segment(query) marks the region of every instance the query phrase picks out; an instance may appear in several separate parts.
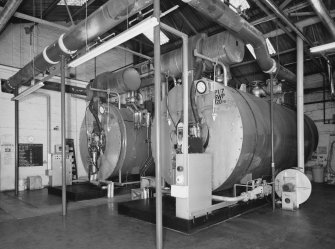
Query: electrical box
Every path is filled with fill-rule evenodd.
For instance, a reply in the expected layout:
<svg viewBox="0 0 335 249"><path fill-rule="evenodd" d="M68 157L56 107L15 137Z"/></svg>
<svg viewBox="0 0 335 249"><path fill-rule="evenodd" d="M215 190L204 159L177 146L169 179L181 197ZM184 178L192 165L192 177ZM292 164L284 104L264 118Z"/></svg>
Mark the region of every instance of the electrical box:
<svg viewBox="0 0 335 249"><path fill-rule="evenodd" d="M61 186L62 184L62 154L53 154L52 157L52 167L51 182L51 186ZM66 157L66 185L72 185L72 160L69 154L67 152Z"/></svg>
<svg viewBox="0 0 335 249"><path fill-rule="evenodd" d="M187 164L183 162L184 158L184 154L176 154L176 184L171 186L171 195L176 197L176 215L177 217L189 220L193 219L193 212L201 213L201 210L204 210L202 215L206 215L208 207L211 207L212 187L212 155L204 153L198 154L187 154Z"/></svg>

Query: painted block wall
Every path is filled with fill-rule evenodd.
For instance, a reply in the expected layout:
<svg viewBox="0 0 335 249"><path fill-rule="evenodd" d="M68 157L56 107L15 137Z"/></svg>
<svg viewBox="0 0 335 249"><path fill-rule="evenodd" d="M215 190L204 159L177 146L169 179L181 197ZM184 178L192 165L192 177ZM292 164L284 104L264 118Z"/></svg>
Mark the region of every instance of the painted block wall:
<svg viewBox="0 0 335 249"><path fill-rule="evenodd" d="M21 68L33 58L32 49L37 54L59 37L63 32L54 28L38 25L34 34L34 45L30 46L30 35L25 33L24 27L30 27L32 24L10 24L0 37L0 64L13 67L14 68L0 66L0 79L7 79L14 74L17 70L16 68ZM19 106L20 120L20 143L43 143L43 165L35 167L19 167L20 179L25 179L29 176L41 175L44 186L49 184L49 178L46 174L46 170L50 165L48 165L47 144L47 113L46 98L32 95L21 101ZM77 77L84 81L74 85L85 88L88 80L94 78L94 75L107 71L112 71L132 62L132 55L121 50L113 50L96 58L96 69L94 59L73 70ZM81 123L84 118L87 103L81 99L71 97L71 95L66 94L66 137L74 139L78 169L78 173L80 177L86 177L86 172L83 167L81 160L79 146L79 135ZM14 103L11 99L13 95L0 92L0 145L14 145ZM55 151L53 146L61 143L61 128L60 92L41 90L37 91L50 95L51 105L51 152ZM0 156L0 191L14 189L14 162L13 158L4 158L4 152ZM23 86L20 91L24 89Z"/></svg>
<svg viewBox="0 0 335 249"><path fill-rule="evenodd" d="M315 123L318 129L319 135L319 142L317 152L317 160L315 163L319 164L326 165L331 142L335 140L335 126L334 122L335 108L335 102L334 101L330 102L325 102L325 118L327 121L330 120L330 123L324 123L324 108L323 103L320 103L304 105L304 110L305 114L309 116ZM306 94L304 97L304 103L319 101L323 100L323 92L316 92L312 94ZM329 92L326 92L326 100L330 100L330 96Z"/></svg>

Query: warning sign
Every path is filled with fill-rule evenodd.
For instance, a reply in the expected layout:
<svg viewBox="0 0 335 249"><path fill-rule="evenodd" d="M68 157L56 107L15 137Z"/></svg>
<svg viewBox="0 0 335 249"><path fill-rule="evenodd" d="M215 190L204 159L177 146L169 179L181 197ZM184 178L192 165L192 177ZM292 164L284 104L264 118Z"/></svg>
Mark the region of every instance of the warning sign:
<svg viewBox="0 0 335 249"><path fill-rule="evenodd" d="M224 90L224 88L220 89L215 90L215 104L217 105L227 102L224 99L225 95Z"/></svg>

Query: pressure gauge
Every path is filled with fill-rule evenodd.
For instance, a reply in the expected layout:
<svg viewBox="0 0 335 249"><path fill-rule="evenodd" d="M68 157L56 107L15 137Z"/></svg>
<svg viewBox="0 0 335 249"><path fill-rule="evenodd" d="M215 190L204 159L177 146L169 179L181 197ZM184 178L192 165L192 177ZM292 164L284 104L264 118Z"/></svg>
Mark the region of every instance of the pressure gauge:
<svg viewBox="0 0 335 249"><path fill-rule="evenodd" d="M202 94L206 92L207 88L206 83L202 81L198 81L196 85L196 89L198 93Z"/></svg>
<svg viewBox="0 0 335 249"><path fill-rule="evenodd" d="M100 106L99 109L100 113L103 114L104 114L105 110L106 109L102 106Z"/></svg>

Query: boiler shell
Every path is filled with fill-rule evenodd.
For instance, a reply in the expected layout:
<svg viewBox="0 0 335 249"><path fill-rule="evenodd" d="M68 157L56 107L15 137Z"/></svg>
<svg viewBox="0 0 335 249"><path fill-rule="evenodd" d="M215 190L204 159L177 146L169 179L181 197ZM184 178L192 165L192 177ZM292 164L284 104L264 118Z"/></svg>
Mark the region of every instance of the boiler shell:
<svg viewBox="0 0 335 249"><path fill-rule="evenodd" d="M213 153L213 177L212 186L213 190L221 190L228 189L249 175L254 179L271 174L271 140L270 117L270 102L246 93L241 92L232 88L216 85L216 90L223 93L220 103L214 105L216 96L214 92L202 95L197 97L196 101L200 116L204 118L205 124L209 130L209 140L206 153ZM280 170L297 166L297 132L296 111L274 103L274 161L277 170ZM318 132L316 127L312 120L305 116L304 128L305 136L305 160L307 160L315 149L318 143ZM214 122L213 118L213 109L217 116Z"/></svg>
<svg viewBox="0 0 335 249"><path fill-rule="evenodd" d="M98 179L103 180L110 179L118 176L120 168L123 181L128 175L137 174L141 171L148 156L149 150L146 138L147 134L146 128L142 127L136 130L133 120L133 112L126 108L119 109L110 104L110 106L105 108L106 112L101 117L101 121L106 139L106 146L103 154L98 160L99 171L98 174ZM93 119L91 114L88 112L81 126L80 141L80 150L85 169L88 171L88 161L89 157L87 144L86 125L88 125L88 130L91 132L92 128ZM146 171L149 175L153 173L153 166Z"/></svg>

